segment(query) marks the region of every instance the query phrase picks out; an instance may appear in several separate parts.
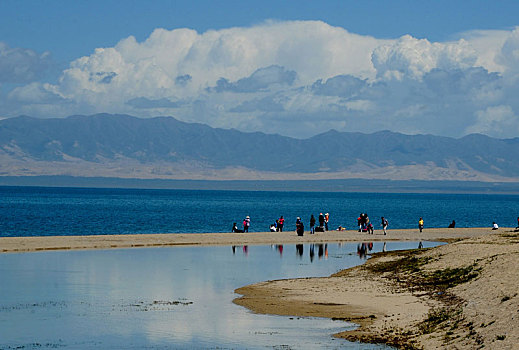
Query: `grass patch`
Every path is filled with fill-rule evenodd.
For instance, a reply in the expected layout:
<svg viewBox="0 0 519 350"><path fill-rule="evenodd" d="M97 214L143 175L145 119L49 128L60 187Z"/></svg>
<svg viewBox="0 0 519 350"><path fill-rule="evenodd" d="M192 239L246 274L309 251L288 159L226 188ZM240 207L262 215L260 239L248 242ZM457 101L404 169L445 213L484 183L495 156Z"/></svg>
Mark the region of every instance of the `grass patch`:
<svg viewBox="0 0 519 350"><path fill-rule="evenodd" d="M437 270L431 273L424 277L423 283L427 285L436 287L436 288L444 290L467 282L479 276L479 269L477 269L475 264L469 266L461 268L448 268L441 270Z"/></svg>
<svg viewBox="0 0 519 350"><path fill-rule="evenodd" d="M412 273L420 271L420 267L428 263L431 258L425 257L419 257L415 256L422 251L409 251L407 255L399 259L375 263L368 266L367 267L370 271L378 273L392 272L396 273L403 272L408 272Z"/></svg>
<svg viewBox="0 0 519 350"><path fill-rule="evenodd" d="M462 312L461 308L454 309L450 308L439 308L430 310L426 319L420 323L418 327L422 334L429 334L435 331L439 326L447 321L451 321L452 320L457 322L461 316Z"/></svg>

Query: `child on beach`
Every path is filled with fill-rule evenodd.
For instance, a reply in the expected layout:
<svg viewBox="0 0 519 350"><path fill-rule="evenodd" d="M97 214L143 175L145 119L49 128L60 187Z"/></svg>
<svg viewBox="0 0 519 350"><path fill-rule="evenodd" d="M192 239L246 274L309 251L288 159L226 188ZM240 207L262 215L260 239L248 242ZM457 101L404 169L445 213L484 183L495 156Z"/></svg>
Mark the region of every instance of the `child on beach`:
<svg viewBox="0 0 519 350"><path fill-rule="evenodd" d="M422 232L424 226L424 222L422 217L421 216L418 223L419 231Z"/></svg>
<svg viewBox="0 0 519 350"><path fill-rule="evenodd" d="M384 235L386 235L387 234L388 220L384 218L386 217L381 217L381 222L382 222L381 224L383 228Z"/></svg>

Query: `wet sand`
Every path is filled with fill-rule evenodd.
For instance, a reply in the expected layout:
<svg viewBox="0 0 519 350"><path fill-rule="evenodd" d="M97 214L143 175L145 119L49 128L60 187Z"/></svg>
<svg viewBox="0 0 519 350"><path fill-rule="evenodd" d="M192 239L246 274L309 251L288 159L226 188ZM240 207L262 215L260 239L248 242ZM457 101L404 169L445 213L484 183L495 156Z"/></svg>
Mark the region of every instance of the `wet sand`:
<svg viewBox="0 0 519 350"><path fill-rule="evenodd" d="M172 234L103 235L81 236L18 237L0 237L0 252L4 253L13 252L26 252L48 250L95 249L129 248L144 247L160 247L190 245L248 245L314 243L381 241L452 241L464 238L482 236L492 231L486 228L468 228L450 229L443 229L425 229L421 234L418 229L396 230L388 230L388 235L384 236L382 230L378 230L372 235L355 231L329 231L322 233L318 232L312 235L307 231L302 237L297 236L295 231L275 232L234 233Z"/></svg>

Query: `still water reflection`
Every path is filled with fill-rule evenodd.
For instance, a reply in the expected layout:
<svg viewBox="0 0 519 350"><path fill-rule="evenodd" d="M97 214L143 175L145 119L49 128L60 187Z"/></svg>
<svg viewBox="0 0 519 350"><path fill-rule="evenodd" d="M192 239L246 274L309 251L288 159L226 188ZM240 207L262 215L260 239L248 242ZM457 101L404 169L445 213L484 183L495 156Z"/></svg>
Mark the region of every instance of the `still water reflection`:
<svg viewBox="0 0 519 350"><path fill-rule="evenodd" d="M238 287L264 280L299 277L325 276L360 263L370 251L417 248L418 242L367 243L368 251L358 254L362 244L335 244L252 246L228 247L195 247L84 251L64 251L0 255L0 349L65 348L73 349L108 348L114 349L145 348L195 348L244 349L283 348L304 349L317 348L380 349L388 347L352 343L332 338L331 334L353 327L347 323L325 319L256 315L231 302L237 296L233 291ZM436 244L424 242L423 246L428 247Z"/></svg>

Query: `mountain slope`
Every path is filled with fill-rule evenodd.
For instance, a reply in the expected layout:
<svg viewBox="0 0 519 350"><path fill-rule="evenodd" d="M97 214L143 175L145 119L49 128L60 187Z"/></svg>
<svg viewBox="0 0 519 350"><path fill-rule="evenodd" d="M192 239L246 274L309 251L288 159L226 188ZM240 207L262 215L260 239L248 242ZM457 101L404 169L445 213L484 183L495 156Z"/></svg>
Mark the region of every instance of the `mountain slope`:
<svg viewBox="0 0 519 350"><path fill-rule="evenodd" d="M41 119L22 117L0 120L0 175L58 175L93 176L187 178L304 178L338 178L345 177L437 179L513 179L519 177L519 138L501 140L482 135L471 135L458 139L428 135L406 135L385 131L370 134L338 132L334 130L302 140L282 136L212 128L206 125L185 123L170 117L142 119L124 115L99 114L91 116L73 116L62 119Z"/></svg>

